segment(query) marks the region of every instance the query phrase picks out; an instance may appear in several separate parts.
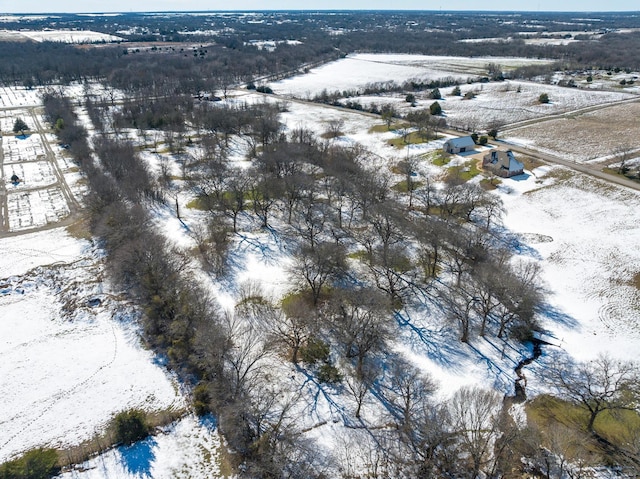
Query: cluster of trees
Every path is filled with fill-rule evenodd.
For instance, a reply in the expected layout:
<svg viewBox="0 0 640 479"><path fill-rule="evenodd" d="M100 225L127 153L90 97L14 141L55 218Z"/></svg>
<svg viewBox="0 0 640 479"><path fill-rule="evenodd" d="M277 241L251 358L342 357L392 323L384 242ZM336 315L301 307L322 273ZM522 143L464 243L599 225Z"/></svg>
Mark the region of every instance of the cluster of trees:
<svg viewBox="0 0 640 479"><path fill-rule="evenodd" d="M115 86L127 92L127 99L116 108L115 96L85 103L98 132L90 145L69 100L52 88L43 95L47 115L62 143L66 143L87 178L91 192L87 201L93 231L106 249L111 276L139 302L145 339L193 387L194 407L200 413L215 412L225 438L249 477L321 477L340 463L346 477L365 468L369 477L499 477L523 466L522 457L531 458L527 466L534 472L557 469L557 452L543 453L533 431L517 429L505 414L501 397L480 388L461 388L447 404L434 400L435 384L427 375L389 352L400 323L411 324L406 311L428 307L464 344L477 335L527 340L536 327L534 315L544 300L534 264L514 262L499 229L502 206L497 198L454 174L445 179L417 175L419 159L408 157L394 165L395 175L371 168L377 159L358 147L341 147L300 127L286 135L278 116L288 105L270 102L233 106L193 101L190 96L262 74L295 68L314 54L336 55L323 50L329 43L318 42L317 51L280 60L228 36L220 47L194 57L178 50L130 55L109 53L109 62L91 61L75 78L100 77L109 92ZM134 146L117 134L121 127L138 128L144 138L152 128L177 153L185 148L187 125L200 147L197 154L183 156L183 175L208 214L207 223L192 228L199 257L214 279L226 279L235 236L247 227L258 227L276 234L292 256L291 273L297 282L286 298L270 299L254 284L245 284L233 311L221 311L203 286L194 281L192 254L172 247L152 223L147 207L177 193L165 167L157 177L150 172ZM385 412L382 429L363 427L356 443L344 443L345 457L325 458L306 440L299 424L303 392L283 381L292 366L307 376L318 392L341 391L354 407L344 414L344 422L365 425L372 417L370 405ZM588 429L595 433L596 418L615 403L629 407L630 375L594 400L586 372L571 383L569 366L555 376L564 394L589 410ZM428 138L440 125L432 114L418 110L409 118ZM378 38L356 32L333 39L343 45L375 47ZM252 167L239 169L230 160L230 151L240 141L246 145ZM33 67L17 67L10 78L34 79ZM407 48L413 48L421 34L406 31L399 37L412 39Z"/></svg>
<svg viewBox="0 0 640 479"><path fill-rule="evenodd" d="M371 404L384 411L393 427L363 430L362 440L347 446L357 451L342 467L367 467L372 477L383 475L494 477L521 466L522 455L549 462L505 417L501 398L483 389L462 389L446 404L434 400L434 381L389 351L400 322L409 322L402 311L427 307L439 313L444 325L454 326L462 343L477 335L527 339L535 325L534 315L543 300L534 264L514 263L498 231L502 207L496 197L454 175L444 180L416 175L418 158L406 158L394 167L397 176L369 168L376 159L362 149L341 147L301 128L285 134L278 114L288 106L271 102L230 107L203 102L180 109L183 100L155 99L151 109L161 119L164 111L178 114L196 131L201 152L184 163L183 175L208 213L207 225L193 228L200 257L215 278L225 279L234 236L246 227L262 227L276 233L292 254L291 274L297 279L296 288L280 302L266 297L257 285L244 285L234 311L220 311L204 287L193 281L191 254L173 248L154 227L146 208L151 202L163 202L172 189L170 176L152 176L132 145L109 129L114 125L165 128L165 135L180 123L168 121L139 122L144 110L131 102L116 110L107 102L86 105L99 130L90 147L68 99L51 90L44 97L48 118L87 176L92 192L88 201L94 230L108 254L111 275L139 301L145 338L194 389L194 406L199 413L214 411L230 447L251 477L318 477L335 465L306 441L298 423L303 393L281 380L288 368L273 369L285 357L321 391L335 387L349 397L353 407L344 421L371 420ZM239 169L230 160L230 148L244 141L253 166ZM595 404L595 416L607 408ZM101 160L95 165L92 152Z"/></svg>

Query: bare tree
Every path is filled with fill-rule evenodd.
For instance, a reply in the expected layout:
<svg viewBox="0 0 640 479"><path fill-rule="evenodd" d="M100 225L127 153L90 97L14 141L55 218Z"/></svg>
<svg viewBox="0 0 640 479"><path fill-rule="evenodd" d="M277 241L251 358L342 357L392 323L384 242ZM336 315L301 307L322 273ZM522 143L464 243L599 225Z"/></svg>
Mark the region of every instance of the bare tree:
<svg viewBox="0 0 640 479"><path fill-rule="evenodd" d="M332 303L333 313L331 318L332 324L336 331L339 339L344 345L346 358L356 360L356 377L364 374L365 359L372 353L381 349L391 333L390 302L375 289L366 288L344 290L337 292Z"/></svg>
<svg viewBox="0 0 640 479"><path fill-rule="evenodd" d="M465 468L470 478L480 477L484 467L491 463L493 456L493 447L500 434L499 428L502 405L501 397L495 391L483 389L479 387L463 387L455 393L449 402L450 428L457 439L460 452L459 460L468 464Z"/></svg>
<svg viewBox="0 0 640 479"><path fill-rule="evenodd" d="M312 297L313 305L317 305L324 287L332 278L338 277L346 271L346 259L344 247L331 242L324 242L317 245L312 249L307 246L300 247L296 255L296 260L292 268L293 274L309 287Z"/></svg>
<svg viewBox="0 0 640 479"><path fill-rule="evenodd" d="M594 427L596 419L604 411L637 410L637 401L640 397L640 370L637 362L616 360L607 355L601 355L593 360L576 364L571 364L567 361L556 361L549 371L547 377L548 381L561 395L575 402L588 413L587 429L592 433L596 434Z"/></svg>
<svg viewBox="0 0 640 479"><path fill-rule="evenodd" d="M283 306L282 311L274 310L273 314L269 315L269 330L275 341L284 345L290 353L291 362L297 364L300 349L312 336L317 328L312 317L313 313L310 314L310 306L303 296L295 296Z"/></svg>

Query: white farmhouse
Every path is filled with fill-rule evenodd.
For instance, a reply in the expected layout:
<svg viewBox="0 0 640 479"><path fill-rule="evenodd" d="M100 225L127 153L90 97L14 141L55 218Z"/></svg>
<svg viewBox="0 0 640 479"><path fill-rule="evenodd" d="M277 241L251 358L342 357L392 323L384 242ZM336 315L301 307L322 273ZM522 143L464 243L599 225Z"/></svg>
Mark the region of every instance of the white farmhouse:
<svg viewBox="0 0 640 479"><path fill-rule="evenodd" d="M471 151L475 149L475 143L471 136L467 136L463 137L450 139L445 142L443 146L443 150L447 153L455 154L460 153Z"/></svg>

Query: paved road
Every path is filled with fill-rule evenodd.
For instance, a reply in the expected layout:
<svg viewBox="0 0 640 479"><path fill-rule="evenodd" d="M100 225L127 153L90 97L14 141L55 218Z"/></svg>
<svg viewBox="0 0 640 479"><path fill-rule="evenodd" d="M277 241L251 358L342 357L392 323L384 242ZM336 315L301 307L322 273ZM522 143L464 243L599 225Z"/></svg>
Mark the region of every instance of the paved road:
<svg viewBox="0 0 640 479"><path fill-rule="evenodd" d="M623 186L640 191L640 183L628 179L622 176L607 173L602 171L600 167L592 166L588 164L580 163L563 159L557 156L522 147L499 141L490 143L500 146L505 146L513 151L542 161L549 164L555 164L564 166L569 168L621 186Z"/></svg>
<svg viewBox="0 0 640 479"><path fill-rule="evenodd" d="M602 171L601 167L576 162L563 159L559 156L541 152L532 148L513 145L502 141L490 141L493 145L507 147L516 153L528 156L546 163L560 165L618 185L640 191L640 183L633 181L621 176L607 173ZM626 100L583 108L568 112L530 120L503 127L503 131L509 129L569 116L577 114L581 114L627 103L640 102L640 97ZM356 110L348 110L344 108L331 105L327 105L306 100L283 97L279 97L291 102L312 105L360 115L380 119L380 115ZM439 130L443 133L458 136L464 136L470 133L449 128ZM611 162L616 161L611 158Z"/></svg>

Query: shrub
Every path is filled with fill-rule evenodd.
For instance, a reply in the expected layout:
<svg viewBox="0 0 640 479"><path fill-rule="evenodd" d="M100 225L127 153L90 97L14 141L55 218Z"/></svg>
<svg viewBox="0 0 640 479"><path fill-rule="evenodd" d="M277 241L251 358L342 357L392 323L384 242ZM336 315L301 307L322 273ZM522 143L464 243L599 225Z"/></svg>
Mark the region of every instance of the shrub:
<svg viewBox="0 0 640 479"><path fill-rule="evenodd" d="M14 123L13 130L14 133L20 133L24 131L29 129L29 128L25 121L20 118L17 118Z"/></svg>
<svg viewBox="0 0 640 479"><path fill-rule="evenodd" d="M262 86L258 86L256 89L256 91L260 93L271 94L273 93L273 90L268 86L264 85Z"/></svg>
<svg viewBox="0 0 640 479"><path fill-rule="evenodd" d="M413 104L416 100L415 95L410 93L406 95L405 100L408 104L409 103Z"/></svg>
<svg viewBox="0 0 640 479"><path fill-rule="evenodd" d="M149 428L147 423L146 414L144 411L136 409L127 411L123 411L114 416L113 423L116 441L129 445L146 437L149 435Z"/></svg>
<svg viewBox="0 0 640 479"><path fill-rule="evenodd" d="M481 145L486 145L488 141L488 137L485 135L483 135L478 138L478 144Z"/></svg>
<svg viewBox="0 0 640 479"><path fill-rule="evenodd" d="M436 116L441 114L442 113L442 109L440 104L436 101L430 105L430 111L431 115Z"/></svg>
<svg viewBox="0 0 640 479"><path fill-rule="evenodd" d="M210 396L208 388L208 384L205 382L201 382L194 388L193 395L193 406L195 413L199 416L204 416L210 412L209 402L210 404Z"/></svg>
<svg viewBox="0 0 640 479"><path fill-rule="evenodd" d="M323 383L336 384L342 382L342 376L339 371L336 367L329 363L325 363L320 366L318 370L318 380Z"/></svg>
<svg viewBox="0 0 640 479"><path fill-rule="evenodd" d="M493 128L488 131L488 136L494 140L496 140L498 135L498 130L495 128Z"/></svg>
<svg viewBox="0 0 640 479"><path fill-rule="evenodd" d="M303 362L307 364L312 365L318 362L327 362L329 359L330 348L328 344L320 339L310 338L304 346L300 348L300 355Z"/></svg>
<svg viewBox="0 0 640 479"><path fill-rule="evenodd" d="M476 145L477 143L478 145L478 138L479 138L478 134L474 132L470 136Z"/></svg>
<svg viewBox="0 0 640 479"><path fill-rule="evenodd" d="M429 95L429 98L437 100L442 98L440 91L438 88L436 88L432 90Z"/></svg>
<svg viewBox="0 0 640 479"><path fill-rule="evenodd" d="M459 86L455 86L451 93L454 96L460 96L461 94L461 90Z"/></svg>
<svg viewBox="0 0 640 479"><path fill-rule="evenodd" d="M469 91L465 93L464 98L466 100L470 100L475 98L476 97L476 93L473 91Z"/></svg>
<svg viewBox="0 0 640 479"><path fill-rule="evenodd" d="M550 101L549 97L547 93L542 93L539 97L538 99L539 103L544 104L546 104L550 102Z"/></svg>
<svg viewBox="0 0 640 479"><path fill-rule="evenodd" d="M57 474L61 468L58 465L58 452L54 449L46 449L40 448L29 451L19 458L0 465L0 479L47 479Z"/></svg>

